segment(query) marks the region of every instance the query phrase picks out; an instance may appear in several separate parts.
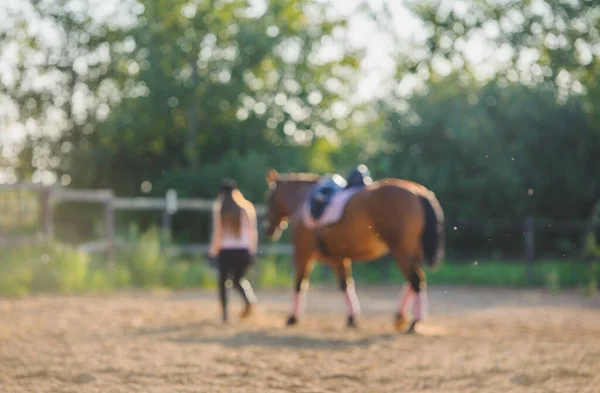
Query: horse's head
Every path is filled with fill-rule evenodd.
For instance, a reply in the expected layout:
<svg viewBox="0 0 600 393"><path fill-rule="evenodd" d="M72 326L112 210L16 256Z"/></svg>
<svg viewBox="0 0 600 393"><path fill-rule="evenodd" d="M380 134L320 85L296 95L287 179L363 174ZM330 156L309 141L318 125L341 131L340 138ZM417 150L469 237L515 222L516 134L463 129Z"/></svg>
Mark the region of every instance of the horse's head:
<svg viewBox="0 0 600 393"><path fill-rule="evenodd" d="M318 180L320 176L313 174L292 174L280 175L275 169L269 169L266 175L266 180L268 187L265 195L267 212L266 213L265 229L267 236L276 241L280 236L282 231L288 227L288 217L293 214L296 210L306 198L310 190Z"/></svg>
<svg viewBox="0 0 600 393"><path fill-rule="evenodd" d="M265 232L267 236L275 240L277 240L281 235L282 230L287 226L287 217L289 214L289 210L284 196L285 190L285 182L281 182L279 179L279 174L273 169L269 169L266 175L266 180L268 188L265 194L267 212L266 210Z"/></svg>

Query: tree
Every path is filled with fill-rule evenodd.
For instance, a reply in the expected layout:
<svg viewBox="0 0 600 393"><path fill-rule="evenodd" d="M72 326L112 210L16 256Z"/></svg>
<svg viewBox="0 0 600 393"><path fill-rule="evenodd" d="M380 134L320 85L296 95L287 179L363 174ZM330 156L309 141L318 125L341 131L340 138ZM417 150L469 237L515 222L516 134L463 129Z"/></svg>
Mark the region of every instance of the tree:
<svg viewBox="0 0 600 393"><path fill-rule="evenodd" d="M385 105L382 111L385 115L386 144L392 146L393 152L378 158L389 162L386 175L406 178L422 183L436 192L445 210L449 232L454 245L473 248L475 238L482 247L495 242L498 248L513 247L516 251L521 248L522 240L518 224L527 215L556 222L587 218L600 192L600 183L591 181L600 171L600 139L596 129L592 128L586 118L585 99L573 97L562 103L556 102L556 92L549 83L544 90L516 84L505 86L498 82L490 82L482 87L476 84L465 86L458 75L453 75L432 83L430 88L407 101L403 111ZM468 223L478 224L478 230L464 238L464 233L455 233L453 228ZM510 238L502 223L517 223ZM542 240L538 244L543 247L550 245ZM480 230L487 225L487 232Z"/></svg>
<svg viewBox="0 0 600 393"><path fill-rule="evenodd" d="M164 195L166 188L176 188L182 196L214 197L220 178L234 176L251 199L262 203L264 192L264 172L268 166L283 170L308 170L321 165L310 157L329 143L336 150L335 139L356 132L350 116L355 109L345 103L355 81L361 53L344 50L337 56L323 56L331 42L343 41L345 21L325 19L324 5L302 0L273 0L262 14L254 14L247 1L142 1L132 4L126 15L134 21L126 26L110 29L91 18L85 18L73 11L64 11L67 1L54 1L52 7L37 5L41 18L54 18L59 30L72 31L67 40L72 45L57 54L56 65L45 62L33 69L58 67L69 76L58 81L57 95L68 98L62 110L65 121L58 138L33 142L38 146L45 144L48 159L57 164L52 167L59 177L68 176L73 187L108 187L123 195L142 195L141 184L148 180L153 186L149 194ZM88 70L78 73L79 56L102 49L110 55L92 76L91 60L87 62ZM70 106L83 100L94 103L81 113Z"/></svg>

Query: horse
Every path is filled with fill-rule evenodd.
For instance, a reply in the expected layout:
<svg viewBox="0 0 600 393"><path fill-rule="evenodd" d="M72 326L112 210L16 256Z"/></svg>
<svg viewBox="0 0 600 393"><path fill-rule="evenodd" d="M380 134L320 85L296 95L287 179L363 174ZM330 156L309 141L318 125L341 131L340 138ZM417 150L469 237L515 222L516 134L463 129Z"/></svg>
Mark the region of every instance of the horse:
<svg viewBox="0 0 600 393"><path fill-rule="evenodd" d="M265 194L266 208L265 227L266 235L275 242L286 228L290 227L295 273L295 278L292 310L287 320L287 326L296 325L305 307L305 299L309 284L309 277L316 260L329 265L335 273L347 307L347 328L357 328L357 317L360 312L360 304L355 288L351 267L352 261L371 262L386 255L391 254L406 281L400 290L400 298L393 325L399 331L414 333L417 323L423 320L427 313L426 275L422 265L434 270L441 264L445 255L444 213L434 193L418 183L396 178L385 178L365 184L353 193L346 201L338 221L321 226L311 226L306 218L309 209L308 201L323 177L313 173L296 173L280 174L271 167L266 174L267 190ZM406 310L413 304L413 317L409 324Z"/></svg>

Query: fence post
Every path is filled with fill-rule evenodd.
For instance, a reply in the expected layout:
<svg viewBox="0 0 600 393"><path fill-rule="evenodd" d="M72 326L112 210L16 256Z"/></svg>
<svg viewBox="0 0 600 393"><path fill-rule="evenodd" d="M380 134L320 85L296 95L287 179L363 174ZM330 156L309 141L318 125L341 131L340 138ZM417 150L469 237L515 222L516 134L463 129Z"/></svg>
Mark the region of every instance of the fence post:
<svg viewBox="0 0 600 393"><path fill-rule="evenodd" d="M52 198L52 189L49 187L44 187L41 192L41 205L42 231L46 240L50 240L52 236L53 226L53 216L51 200Z"/></svg>
<svg viewBox="0 0 600 393"><path fill-rule="evenodd" d="M163 212L163 216L162 227L163 235L169 240L171 239L172 231L172 215L176 213L178 209L177 191L173 189L169 189L166 193L165 198L165 211Z"/></svg>
<svg viewBox="0 0 600 393"><path fill-rule="evenodd" d="M163 236L166 240L171 238L172 217L170 213L166 211L163 212L162 221L162 228Z"/></svg>
<svg viewBox="0 0 600 393"><path fill-rule="evenodd" d="M107 265L109 269L112 269L114 265L115 250L116 246L115 235L116 230L115 226L116 224L115 219L114 196L111 191L111 197L106 201L104 214L105 214L104 222L105 226L105 234L107 242L107 246L105 252L105 256Z"/></svg>
<svg viewBox="0 0 600 393"><path fill-rule="evenodd" d="M526 278L529 284L533 284L533 262L535 258L535 222L533 217L526 217L524 224L525 246L526 268Z"/></svg>

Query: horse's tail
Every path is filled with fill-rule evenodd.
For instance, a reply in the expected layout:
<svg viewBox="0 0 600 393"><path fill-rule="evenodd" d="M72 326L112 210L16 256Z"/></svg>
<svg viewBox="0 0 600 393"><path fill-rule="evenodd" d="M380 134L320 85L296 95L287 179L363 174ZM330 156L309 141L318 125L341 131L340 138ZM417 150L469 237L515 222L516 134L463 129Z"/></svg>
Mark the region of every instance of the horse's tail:
<svg viewBox="0 0 600 393"><path fill-rule="evenodd" d="M425 264L433 269L441 263L445 255L445 239L444 214L438 200L433 192L428 192L420 196L424 208L425 220L425 225L421 240Z"/></svg>

